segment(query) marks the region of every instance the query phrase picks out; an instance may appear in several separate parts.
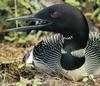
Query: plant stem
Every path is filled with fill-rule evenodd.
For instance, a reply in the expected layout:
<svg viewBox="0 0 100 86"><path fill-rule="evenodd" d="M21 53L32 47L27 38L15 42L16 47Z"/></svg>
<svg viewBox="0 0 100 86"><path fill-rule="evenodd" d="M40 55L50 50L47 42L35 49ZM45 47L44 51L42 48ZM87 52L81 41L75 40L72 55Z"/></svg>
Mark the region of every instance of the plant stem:
<svg viewBox="0 0 100 86"><path fill-rule="evenodd" d="M17 14L17 0L14 0L15 10L15 17L19 16ZM16 19L16 27L18 27L18 21Z"/></svg>

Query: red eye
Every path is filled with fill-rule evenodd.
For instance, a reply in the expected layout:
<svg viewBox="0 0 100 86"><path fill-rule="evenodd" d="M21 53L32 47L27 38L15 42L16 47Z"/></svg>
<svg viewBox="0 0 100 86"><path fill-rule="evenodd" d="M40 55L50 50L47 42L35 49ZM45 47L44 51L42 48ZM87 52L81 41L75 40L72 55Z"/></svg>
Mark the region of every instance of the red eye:
<svg viewBox="0 0 100 86"><path fill-rule="evenodd" d="M58 18L62 16L63 15L59 12L55 11L55 13L54 11L52 15L51 13L51 17L54 18Z"/></svg>

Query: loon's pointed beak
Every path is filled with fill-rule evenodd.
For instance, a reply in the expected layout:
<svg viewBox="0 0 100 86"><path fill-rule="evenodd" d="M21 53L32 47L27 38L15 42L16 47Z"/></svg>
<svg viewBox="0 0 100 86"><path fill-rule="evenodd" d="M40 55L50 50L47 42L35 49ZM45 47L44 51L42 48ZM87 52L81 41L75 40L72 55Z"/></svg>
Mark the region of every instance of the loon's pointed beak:
<svg viewBox="0 0 100 86"><path fill-rule="evenodd" d="M8 29L4 32L20 31L27 31L36 30L47 31L49 31L47 30L52 31L51 25L52 27L53 22L43 19L39 18L34 17L36 16L29 15L28 16L24 16L18 17L7 19L7 21L19 20L30 21L34 22L35 23L28 26L25 26L13 28L12 29Z"/></svg>

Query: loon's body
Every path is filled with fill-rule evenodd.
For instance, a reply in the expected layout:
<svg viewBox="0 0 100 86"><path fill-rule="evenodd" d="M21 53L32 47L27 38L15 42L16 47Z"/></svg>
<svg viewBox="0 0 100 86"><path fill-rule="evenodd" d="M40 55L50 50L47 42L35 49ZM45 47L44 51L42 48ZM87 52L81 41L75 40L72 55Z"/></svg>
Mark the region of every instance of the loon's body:
<svg viewBox="0 0 100 86"><path fill-rule="evenodd" d="M84 55L85 59L85 62L79 67L75 69L70 70L66 69L62 66L63 61L62 60L64 55L66 58L66 63L63 64L69 67L73 67L71 66L76 64L74 64L70 63L74 61L74 59L71 61L69 61L70 57L67 57L67 52L63 50L64 42L69 40L68 38L66 39L60 34L56 34L52 36L48 37L44 40L39 43L34 47L29 55L27 61L26 59L26 63L32 63L32 61L37 68L42 70L48 73L53 73L51 72L59 73L72 80L75 80L76 81L83 78L84 77L88 77L90 73L91 75L92 73L95 77L99 77L100 75L100 33L95 33L97 32L93 33L90 33L89 39L87 44L85 48L86 49L82 49L71 52L72 55L77 57L74 58L82 58Z"/></svg>

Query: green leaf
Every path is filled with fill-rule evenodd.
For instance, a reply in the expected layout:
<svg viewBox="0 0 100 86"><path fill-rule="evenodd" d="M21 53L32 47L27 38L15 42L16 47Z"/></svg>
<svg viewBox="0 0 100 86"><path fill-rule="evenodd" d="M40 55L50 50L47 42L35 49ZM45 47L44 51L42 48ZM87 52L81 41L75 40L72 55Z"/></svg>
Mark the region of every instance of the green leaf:
<svg viewBox="0 0 100 86"><path fill-rule="evenodd" d="M74 6L78 6L76 7L80 6L80 5L79 1L75 0L66 0L66 2Z"/></svg>
<svg viewBox="0 0 100 86"><path fill-rule="evenodd" d="M98 8L93 12L92 17L92 18L96 17L99 13L100 15L100 8Z"/></svg>
<svg viewBox="0 0 100 86"><path fill-rule="evenodd" d="M20 64L19 63L18 68L21 68L25 66L25 64Z"/></svg>
<svg viewBox="0 0 100 86"><path fill-rule="evenodd" d="M31 64L25 64L26 67L35 67Z"/></svg>
<svg viewBox="0 0 100 86"><path fill-rule="evenodd" d="M33 82L32 85L35 86L41 86L42 84L42 80L37 78L35 78L34 80L33 78Z"/></svg>
<svg viewBox="0 0 100 86"><path fill-rule="evenodd" d="M16 40L16 37L13 37L5 36L4 39L10 42L12 42Z"/></svg>
<svg viewBox="0 0 100 86"><path fill-rule="evenodd" d="M26 86L26 84L21 82L17 82L16 85L17 86Z"/></svg>
<svg viewBox="0 0 100 86"><path fill-rule="evenodd" d="M98 21L100 21L100 13L97 18Z"/></svg>

